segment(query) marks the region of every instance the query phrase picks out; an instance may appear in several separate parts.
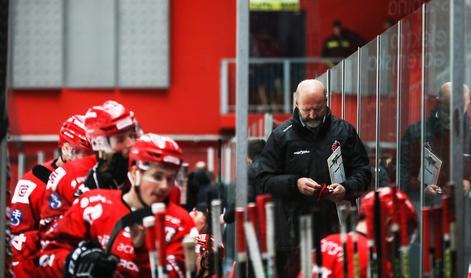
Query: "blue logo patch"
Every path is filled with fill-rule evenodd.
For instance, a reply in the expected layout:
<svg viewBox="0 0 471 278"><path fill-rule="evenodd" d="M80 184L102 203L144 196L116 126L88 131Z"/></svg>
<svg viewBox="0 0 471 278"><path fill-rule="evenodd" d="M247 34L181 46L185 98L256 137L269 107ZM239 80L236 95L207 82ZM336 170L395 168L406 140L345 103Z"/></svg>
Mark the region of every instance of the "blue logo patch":
<svg viewBox="0 0 471 278"><path fill-rule="evenodd" d="M16 226L18 226L21 222L23 218L23 212L20 210L13 210L11 213L11 217L10 221L11 225Z"/></svg>
<svg viewBox="0 0 471 278"><path fill-rule="evenodd" d="M57 209L61 207L61 200L57 192L55 192L49 196L49 204L52 209Z"/></svg>

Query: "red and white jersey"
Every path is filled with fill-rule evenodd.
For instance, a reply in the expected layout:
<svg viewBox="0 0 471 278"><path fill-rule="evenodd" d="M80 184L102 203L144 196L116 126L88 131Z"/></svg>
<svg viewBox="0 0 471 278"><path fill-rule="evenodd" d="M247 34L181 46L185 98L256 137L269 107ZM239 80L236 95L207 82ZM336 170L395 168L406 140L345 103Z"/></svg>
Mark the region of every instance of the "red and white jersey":
<svg viewBox="0 0 471 278"><path fill-rule="evenodd" d="M62 276L65 260L69 253L83 240L91 240L99 242L104 250L114 227L118 220L132 211L122 199L123 193L119 190L94 189L86 192L74 202L73 206L55 223L53 228L44 235L47 244L41 253L39 260L41 271L48 277L58 277ZM197 234L194 222L187 212L181 207L169 202L166 209L165 226L167 246L167 268L169 272L169 277L184 277L184 253L182 243L183 238L189 234ZM148 253L145 247L135 250L133 246L129 228L125 229L118 234L111 251L120 258L116 274L126 277L141 277L150 276L150 270Z"/></svg>
<svg viewBox="0 0 471 278"><path fill-rule="evenodd" d="M178 205L181 205L181 190L179 186L175 183L171 190L170 191L168 197L170 202L172 202Z"/></svg>
<svg viewBox="0 0 471 278"><path fill-rule="evenodd" d="M19 268L22 268L23 261L30 259L40 250L39 239L39 225L40 211L44 199L44 195L46 188L46 184L30 170L18 181L13 195L11 200L10 221L10 230L12 234L12 238L10 242L12 253L12 264L14 273L18 274ZM41 165L53 172L55 168L55 161L51 160Z"/></svg>
<svg viewBox="0 0 471 278"><path fill-rule="evenodd" d="M96 157L93 155L71 161L56 169L50 176L47 184L40 215L40 228L41 232L45 231L55 219L64 214L67 209L72 205L73 201L77 198L81 191L89 190L84 185L85 178L96 163Z"/></svg>
<svg viewBox="0 0 471 278"><path fill-rule="evenodd" d="M322 267L313 266L313 277L318 277L317 274L320 270L322 273L322 277L329 278L343 277L344 250L343 247L340 234L333 234L326 237L321 240L322 263ZM359 265L358 269L359 273L359 277L366 278L367 276L368 266L369 258L368 260L369 252L368 241L367 237L362 234L357 233L357 253ZM354 254L353 233L349 233L347 236L347 248L348 270L348 277L354 277ZM302 277L301 273L297 277Z"/></svg>

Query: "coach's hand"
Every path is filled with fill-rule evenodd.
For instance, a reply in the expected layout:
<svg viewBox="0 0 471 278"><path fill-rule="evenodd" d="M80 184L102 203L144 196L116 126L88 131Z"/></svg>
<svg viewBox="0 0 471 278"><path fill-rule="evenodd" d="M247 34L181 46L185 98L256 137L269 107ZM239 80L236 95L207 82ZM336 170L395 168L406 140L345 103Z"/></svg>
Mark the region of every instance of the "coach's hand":
<svg viewBox="0 0 471 278"><path fill-rule="evenodd" d="M322 186L317 183L317 182L310 178L299 178L297 181L297 185L298 191L302 194L307 196L311 196L316 192L322 188Z"/></svg>
<svg viewBox="0 0 471 278"><path fill-rule="evenodd" d="M346 192L346 191L345 187L340 184L336 183L327 186L330 192L326 197L328 199L334 202L338 202L344 200Z"/></svg>

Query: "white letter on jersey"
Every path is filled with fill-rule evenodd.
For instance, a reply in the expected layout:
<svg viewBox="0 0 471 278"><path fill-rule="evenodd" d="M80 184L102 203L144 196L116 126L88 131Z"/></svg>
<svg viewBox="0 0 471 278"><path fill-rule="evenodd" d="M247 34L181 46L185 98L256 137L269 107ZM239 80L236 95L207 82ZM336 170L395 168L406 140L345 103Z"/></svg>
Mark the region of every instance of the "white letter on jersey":
<svg viewBox="0 0 471 278"><path fill-rule="evenodd" d="M14 195L11 202L14 203L18 203L29 204L29 197L30 195L37 185L29 180L24 180L22 179L18 181L18 182L15 189Z"/></svg>
<svg viewBox="0 0 471 278"><path fill-rule="evenodd" d="M12 241L11 239L11 244L13 247L19 251L23 250L22 249L22 244L26 242L26 238L23 233L20 234L16 236L13 236Z"/></svg>
<svg viewBox="0 0 471 278"><path fill-rule="evenodd" d="M60 181L66 174L65 170L61 167L60 167L50 174L48 182L46 188L46 189L50 189L50 188L54 191L55 191L57 186Z"/></svg>
<svg viewBox="0 0 471 278"><path fill-rule="evenodd" d="M98 219L102 214L103 212L103 208L101 204L97 204L96 206L90 207L85 208L83 212L83 219L89 223L92 224L94 220Z"/></svg>

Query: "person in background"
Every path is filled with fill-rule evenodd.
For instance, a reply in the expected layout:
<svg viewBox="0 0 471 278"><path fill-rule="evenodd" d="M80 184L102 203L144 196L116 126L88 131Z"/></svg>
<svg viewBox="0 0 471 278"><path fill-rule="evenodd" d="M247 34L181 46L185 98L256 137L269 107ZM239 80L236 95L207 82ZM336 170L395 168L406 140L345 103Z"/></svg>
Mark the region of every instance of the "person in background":
<svg viewBox="0 0 471 278"><path fill-rule="evenodd" d="M340 20L335 20L332 25L332 34L324 40L321 56L325 58L335 58L339 59L347 57L353 53L360 47L365 44L365 40L361 36L354 32L346 28L344 28ZM339 61L329 62L328 64L330 67L336 64Z"/></svg>
<svg viewBox="0 0 471 278"><path fill-rule="evenodd" d="M447 182L449 181L450 153L450 101L452 86L452 82L446 82L440 88L438 92L437 104L432 109L429 116L425 119L425 141L424 146L428 149L442 161L442 165L438 177L437 184L426 184L424 190L426 194L426 202L440 202L440 195L447 187ZM418 200L420 195L420 169L421 121L418 121L407 128L401 141L401 159L400 163L401 175L401 187L409 194L414 196L413 200ZM464 110L464 129L469 122L469 117L467 112L470 101L470 93L469 88L466 84L463 88ZM469 190L471 178L471 171L464 167L465 170L463 184L464 188ZM470 166L466 154L471 148L471 141L465 139L464 145L465 161L465 165Z"/></svg>

